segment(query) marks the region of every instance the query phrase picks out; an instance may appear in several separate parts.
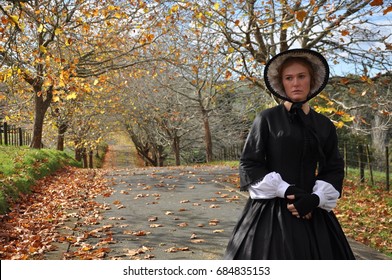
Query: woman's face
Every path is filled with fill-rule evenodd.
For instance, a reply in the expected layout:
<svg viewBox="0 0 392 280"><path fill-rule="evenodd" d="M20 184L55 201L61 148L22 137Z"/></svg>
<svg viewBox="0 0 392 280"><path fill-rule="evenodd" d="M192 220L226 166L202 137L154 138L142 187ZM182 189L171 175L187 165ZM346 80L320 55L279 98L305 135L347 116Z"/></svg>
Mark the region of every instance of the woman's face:
<svg viewBox="0 0 392 280"><path fill-rule="evenodd" d="M294 102L298 102L306 100L308 95L310 92L311 80L311 76L307 67L302 64L297 62L294 62L289 64L283 69L282 74L282 81L285 92L288 98Z"/></svg>

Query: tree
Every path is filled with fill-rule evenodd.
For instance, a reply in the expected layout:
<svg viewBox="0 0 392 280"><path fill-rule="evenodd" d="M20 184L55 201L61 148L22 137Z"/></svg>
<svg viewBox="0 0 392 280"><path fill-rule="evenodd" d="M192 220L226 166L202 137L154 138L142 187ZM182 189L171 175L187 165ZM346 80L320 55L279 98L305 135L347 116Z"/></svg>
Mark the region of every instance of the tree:
<svg viewBox="0 0 392 280"><path fill-rule="evenodd" d="M246 0L233 0L222 3L211 1L196 3L193 7L200 15L200 23L206 23L212 20L216 22L216 31L225 36L226 40L243 64L242 73L255 78L259 72L255 64L264 64L271 57L290 48L296 47L317 49L336 63L342 62L358 64L370 64L379 71L389 70L391 66L391 43L390 24L386 16L392 9L388 4L381 1L328 1L324 0L312 1L268 1Z"/></svg>
<svg viewBox="0 0 392 280"><path fill-rule="evenodd" d="M340 122L339 126L346 125L353 135L360 135L368 137L371 141L376 157L383 158L385 151L384 147L389 144L390 136L392 132L392 111L391 90L392 72L387 73L378 75L372 78L349 76L337 82L332 84L331 94L329 99L338 105L338 109L330 108L335 114L344 116L350 121L350 125Z"/></svg>
<svg viewBox="0 0 392 280"><path fill-rule="evenodd" d="M78 79L104 75L113 70L130 67L152 59L144 57L143 48L151 45L163 29L153 29L154 26L160 26L164 17L159 13L158 4L152 4L148 5L142 1L83 1L55 0L57 1L0 1L0 10L2 14L1 26L3 33L1 41L0 56L2 69L20 79L19 83L24 84L27 91L32 93L34 100L34 119L32 148L41 148L43 127L45 115L55 96L62 95L78 95Z"/></svg>
<svg viewBox="0 0 392 280"><path fill-rule="evenodd" d="M377 80L380 75L389 75L392 64L392 33L390 32L392 7L385 1L329 1L325 0L311 1L288 1L229 0L222 2L208 1L200 2L192 1L192 9L197 15L198 22L205 25L224 36L228 45L227 54L233 56L237 62L232 68L242 79L248 79L264 89L262 81L262 67L271 57L290 48L309 48L318 50L325 55L332 65L340 64L353 66L357 79L354 83L367 87L369 93L374 91L369 88L376 86L365 83L370 80ZM337 99L332 97L336 91L328 92L327 88L321 97L336 102L324 108L319 106L319 111L326 111L333 107L332 113L338 118L336 124L350 123L355 125L348 113L341 111L354 105L345 102L344 98ZM374 130L380 131L374 128L379 127L381 118L384 124L390 123L389 120L391 112L384 99L382 107L373 105L373 115L378 117L372 122ZM344 77L337 77L336 73L332 73L336 77L329 82L335 87L346 87ZM378 90L376 95L367 94L374 105L388 90ZM354 87L344 93L353 93ZM362 93L366 89L356 91ZM217 24L211 25L211 20ZM358 103L354 106L363 106ZM382 115L376 112L383 111Z"/></svg>
<svg viewBox="0 0 392 280"><path fill-rule="evenodd" d="M221 53L221 46L217 37L211 26L197 23L194 13L189 13L185 10L182 18L182 22L178 25L176 30L171 32L170 41L166 42L168 48L176 48L174 54L167 59L169 72L176 74L170 81L161 82L164 86L184 97L197 108L203 125L206 159L207 163L213 160L213 145L210 120L210 115L216 108L216 98L225 91L222 83L225 79L230 78L231 74L228 70L228 66L231 62L230 56L226 56ZM210 24L214 24L211 20Z"/></svg>
<svg viewBox="0 0 392 280"><path fill-rule="evenodd" d="M160 67L161 63L155 63L139 69L133 73L127 70L123 70L116 80L125 80L126 84L117 90L120 103L117 104L117 113L113 112L117 117L122 125L125 127L136 147L140 156L150 165L164 165L163 161L168 157L169 149L173 152L176 164L180 165L181 140L191 131L193 126L190 122L193 118L194 112L187 110L188 106L184 99L176 93L162 86L158 81L157 76L159 75L161 79L170 79L172 73L168 72Z"/></svg>

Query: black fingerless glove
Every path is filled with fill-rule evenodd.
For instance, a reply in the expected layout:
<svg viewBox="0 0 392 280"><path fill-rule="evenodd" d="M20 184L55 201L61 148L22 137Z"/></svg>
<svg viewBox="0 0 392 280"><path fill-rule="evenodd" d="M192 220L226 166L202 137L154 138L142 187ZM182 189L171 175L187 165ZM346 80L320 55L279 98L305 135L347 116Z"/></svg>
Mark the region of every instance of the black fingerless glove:
<svg viewBox="0 0 392 280"><path fill-rule="evenodd" d="M287 196L290 195L294 195L296 199L292 200L290 198L289 202L297 201L305 195L308 194L302 189L293 185L292 185L288 187L285 192L284 196L287 200Z"/></svg>
<svg viewBox="0 0 392 280"><path fill-rule="evenodd" d="M313 194L305 194L299 199L294 202L294 206L301 217L302 217L311 212L319 205L320 201L319 197L317 195Z"/></svg>

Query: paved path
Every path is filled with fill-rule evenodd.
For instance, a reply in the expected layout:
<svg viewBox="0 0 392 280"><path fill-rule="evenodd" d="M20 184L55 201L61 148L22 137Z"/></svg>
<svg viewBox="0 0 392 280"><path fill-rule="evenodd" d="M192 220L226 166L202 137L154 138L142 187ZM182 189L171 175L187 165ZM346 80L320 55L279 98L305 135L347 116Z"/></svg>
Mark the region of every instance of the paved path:
<svg viewBox="0 0 392 280"><path fill-rule="evenodd" d="M79 228L79 235L83 232L97 232L96 238L90 237L88 241L92 244L97 244L102 240L105 229L110 229L112 241L109 245L110 251L106 253L105 259L156 259L161 260L190 259L222 259L231 232L242 210L247 198L226 180L227 176L237 176L237 169L219 166L195 168L191 167L140 168L133 166L132 161L125 159L131 155L124 157L124 150L130 150L130 146L110 147L110 155L105 165L106 171L106 177L112 186L114 192L109 196L97 196L97 201L103 204L105 210L100 215L100 224ZM357 259L388 259L388 257L356 241L349 240Z"/></svg>
<svg viewBox="0 0 392 280"><path fill-rule="evenodd" d="M178 168L152 168L122 169L109 171L106 176L113 182L114 193L108 197L98 197L97 200L111 208L104 212L104 218L99 226L110 225L116 243L110 245L111 250L106 257L110 259L145 258L154 257L154 259L221 259L228 241L229 236L242 209L244 200L236 191L218 182L222 178L233 173L233 169L218 167L195 168L189 167L180 167Z"/></svg>

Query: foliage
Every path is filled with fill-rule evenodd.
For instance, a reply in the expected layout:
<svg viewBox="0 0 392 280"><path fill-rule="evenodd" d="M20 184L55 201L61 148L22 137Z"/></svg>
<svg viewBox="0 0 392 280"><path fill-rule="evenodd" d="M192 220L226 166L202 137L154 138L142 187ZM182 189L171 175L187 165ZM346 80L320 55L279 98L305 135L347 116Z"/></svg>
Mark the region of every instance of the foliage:
<svg viewBox="0 0 392 280"><path fill-rule="evenodd" d="M231 139L231 135L240 135L238 125L246 124L255 115L253 110L243 112L242 117L223 113L234 91L221 81L227 79L236 87L236 82L247 80L255 84L260 95L245 96L248 103L260 108L269 103L262 81L262 69L267 59L273 55L288 48L300 47L316 49L325 55L332 66L347 63L356 68L330 81L336 87L326 90L316 109L333 117L337 126L372 133L372 141L384 141L390 133L390 97L381 98L390 83L387 76L377 74L390 71L392 46L390 32L391 8L386 1L254 1L228 0L221 2L212 0L183 2L139 0L121 1L108 0L86 1L0 1L0 28L2 35L0 42L0 102L5 102L5 112L0 112L30 127L34 118L33 147L37 148L51 140L50 135L66 136L67 144L80 148L94 149L101 140L107 123L112 121L112 112L124 112L126 121L147 124L136 128L136 137L143 138L143 134L156 141L154 149L165 150L155 157L164 158L170 149L176 150L176 161L179 162L179 147L184 148L190 143L205 141L207 160L211 159L221 139ZM352 111L353 106L364 108L362 104L351 104L350 97L354 100L370 99L366 116L376 117L369 119ZM174 96L167 105L180 94L183 98L174 106L158 105L167 95ZM184 134L191 134L199 124L199 140ZM139 104L138 96L153 104ZM228 120L231 121L223 130L218 125ZM124 111L122 105L137 109ZM206 132L203 140L200 132L202 128ZM142 118L153 120L145 123ZM40 139L41 132L46 139Z"/></svg>
<svg viewBox="0 0 392 280"><path fill-rule="evenodd" d="M343 194L335 211L337 217L341 223L343 229L347 236L372 247L392 257L391 225L392 223L392 193L385 190L383 186L372 187L367 185L361 184L353 180L345 180Z"/></svg>
<svg viewBox="0 0 392 280"><path fill-rule="evenodd" d="M0 213L4 213L7 211L9 202L17 199L22 194L29 193L31 190L31 186L39 179L52 173L65 165L73 165L78 166L78 163L73 160L67 153L49 149L33 150L26 147L8 147L0 145L0 157L2 160L0 163Z"/></svg>
<svg viewBox="0 0 392 280"><path fill-rule="evenodd" d="M85 217L89 211L93 209L96 205L87 197L93 196L98 191L104 192L106 188L102 184L99 180L94 180L94 173L89 169L82 169L69 166L59 170L51 176L48 176L36 182L30 194L21 194L19 200L12 203L12 211L5 215L0 215L0 220L2 224L0 231L0 259L42 259L44 254L48 252L56 249L54 242L61 242L66 241L67 237L61 236L57 233L55 229L70 219L69 211L79 208L81 217ZM76 238L69 235L69 238Z"/></svg>
<svg viewBox="0 0 392 280"><path fill-rule="evenodd" d="M11 93L19 97L28 94L33 97L35 107L30 105L30 114L35 114L32 147L37 148L41 147L41 142L44 118L48 109L53 102L76 99L80 95L91 92L94 85L101 86L107 77L107 73L115 70L134 66L150 60L142 51L151 48L155 40L165 32L164 21L164 6L153 2L149 5L142 1L70 1L61 0L57 1L0 1L0 14L1 18L0 27L3 35L0 41L0 82L7 84L9 91L6 96L0 96L9 98Z"/></svg>

